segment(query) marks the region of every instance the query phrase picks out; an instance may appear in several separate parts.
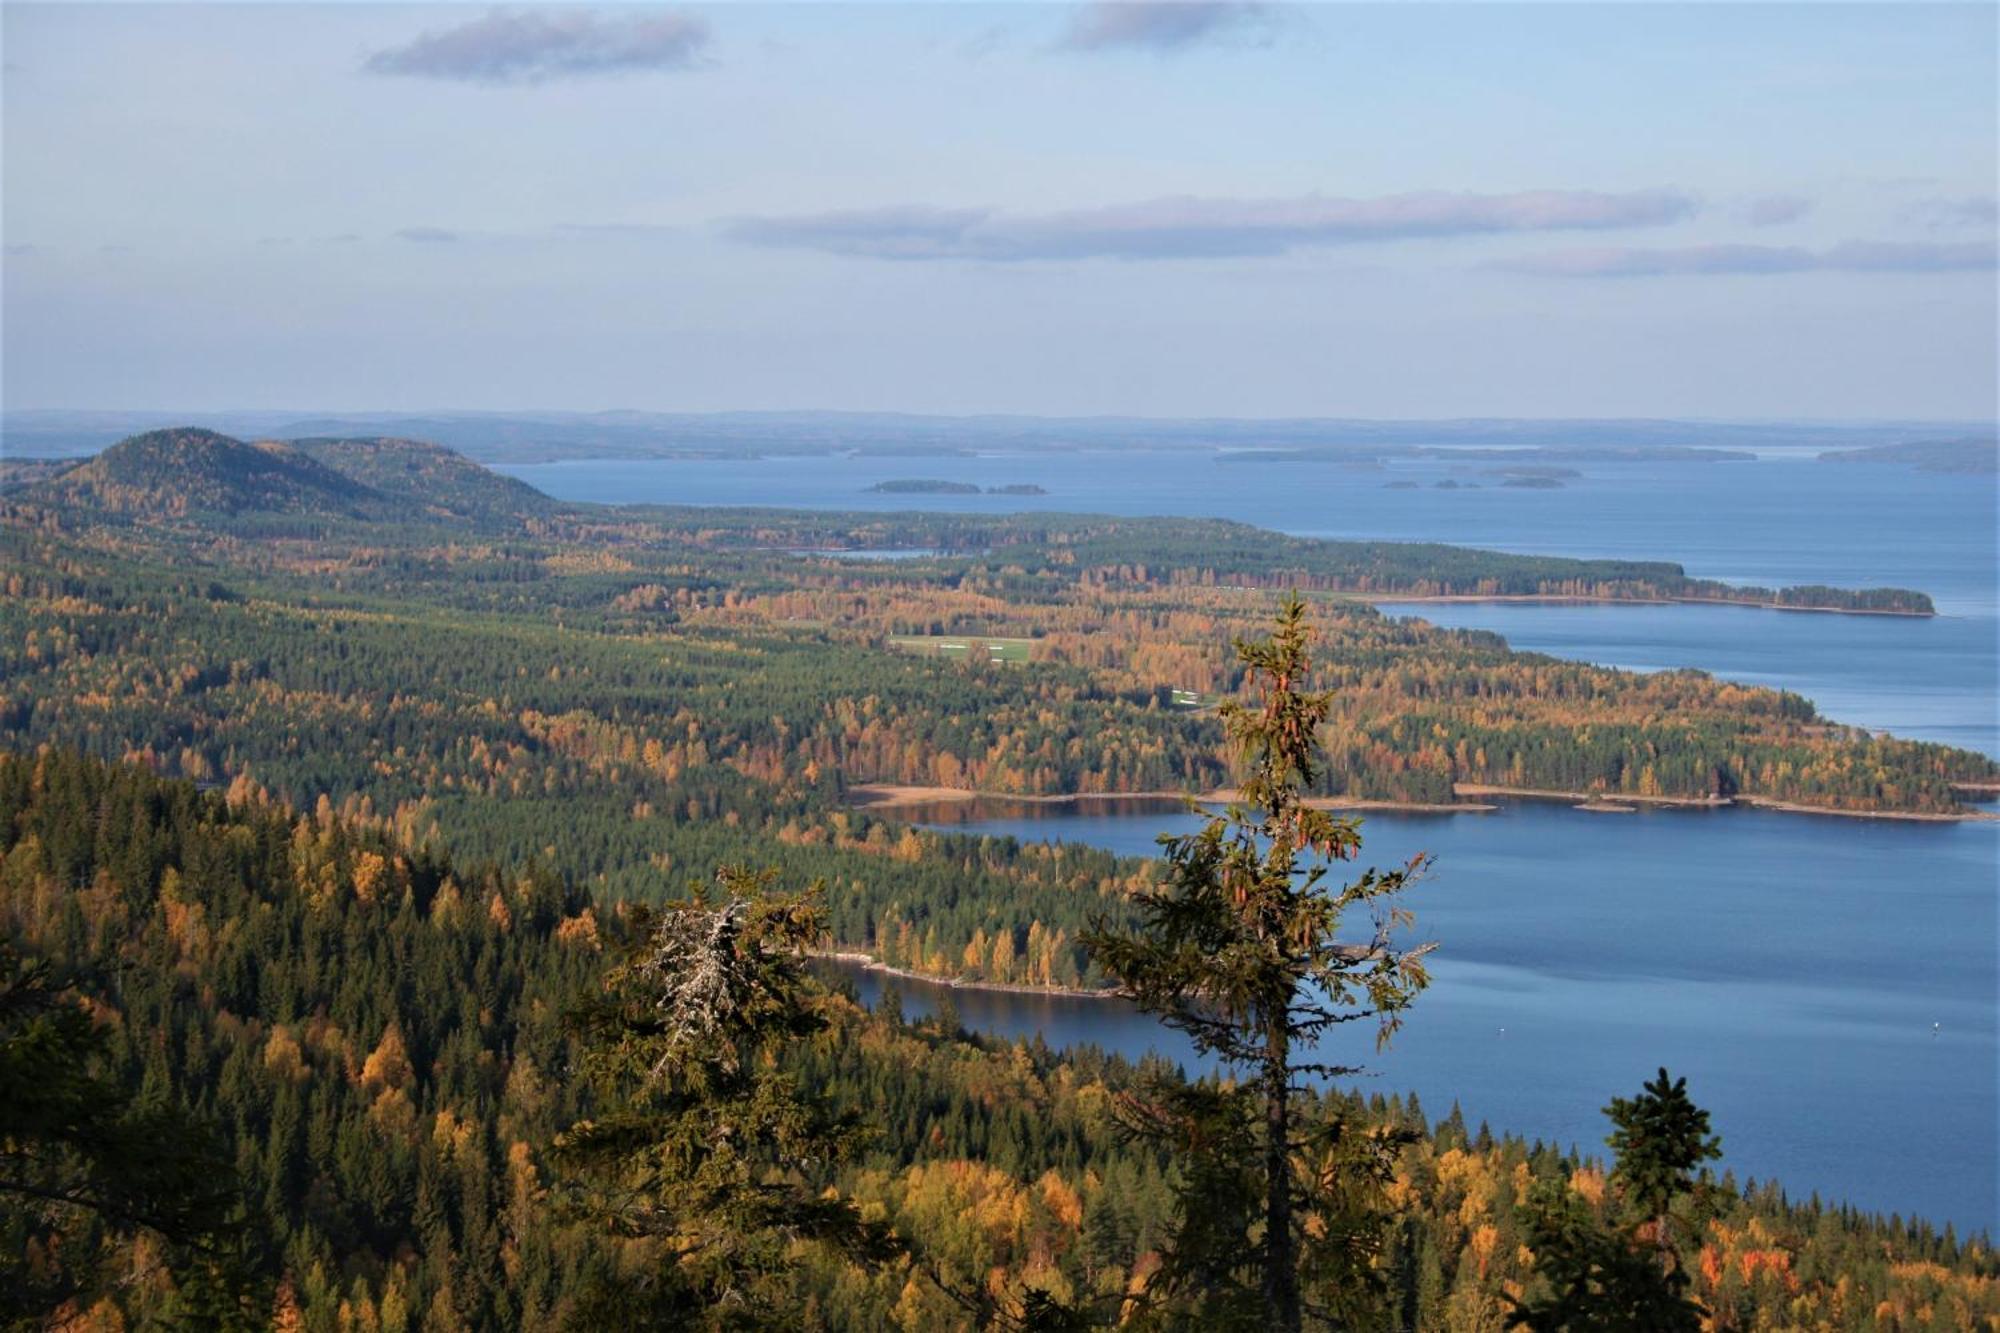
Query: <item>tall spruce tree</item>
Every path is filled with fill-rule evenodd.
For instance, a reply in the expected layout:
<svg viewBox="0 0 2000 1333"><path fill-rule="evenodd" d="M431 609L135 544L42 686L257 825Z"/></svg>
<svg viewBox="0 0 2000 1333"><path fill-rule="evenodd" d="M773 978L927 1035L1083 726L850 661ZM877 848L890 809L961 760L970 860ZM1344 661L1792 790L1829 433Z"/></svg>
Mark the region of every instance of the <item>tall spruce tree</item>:
<svg viewBox="0 0 2000 1333"><path fill-rule="evenodd" d="M809 1039L827 1026L804 958L825 935L819 892L777 894L774 873L725 868L718 873L719 895L667 905L655 920L643 920L635 953L608 974L603 994L577 1015L586 1050L582 1063L597 1098L596 1111L556 1139L555 1159L571 1176L571 1206L580 1217L631 1245L577 1305L580 1327L675 1328L773 1327L797 1303L789 1281L799 1241L829 1246L864 1266L887 1259L897 1249L888 1233L828 1187L833 1165L850 1151L859 1130L851 1117L829 1116L778 1063L784 1048Z"/></svg>
<svg viewBox="0 0 2000 1333"><path fill-rule="evenodd" d="M1685 1079L1672 1079L1663 1067L1637 1098L1615 1098L1604 1110L1616 1127L1606 1141L1617 1156L1612 1174L1617 1212L1607 1227L1562 1182L1542 1181L1520 1211L1541 1280L1530 1298L1516 1303L1508 1325L1541 1333L1698 1333L1706 1311L1687 1293L1691 1282L1672 1235L1674 1210L1700 1206L1706 1183L1698 1174L1706 1161L1720 1157L1720 1141L1709 1133L1709 1115L1687 1096Z"/></svg>
<svg viewBox="0 0 2000 1333"><path fill-rule="evenodd" d="M1613 1178L1629 1208L1648 1227L1662 1274L1677 1274L1680 1264L1672 1232L1674 1204L1684 1197L1699 1202L1702 1191L1697 1174L1707 1161L1721 1157L1720 1140L1710 1134L1710 1116L1686 1094L1686 1078L1672 1079L1662 1066L1655 1081L1644 1085L1638 1098L1615 1098L1604 1110L1616 1128L1606 1141L1618 1158Z"/></svg>
<svg viewBox="0 0 2000 1333"><path fill-rule="evenodd" d="M1422 958L1434 946L1398 947L1394 933L1412 922L1396 897L1425 866L1424 856L1388 872L1370 869L1338 888L1327 882L1331 867L1359 853L1358 821L1314 808L1305 798L1316 776L1318 736L1332 697L1309 689L1312 631L1295 593L1284 602L1268 640L1235 642L1252 700L1224 704L1221 714L1244 769L1239 796L1195 834L1163 837L1166 884L1139 898L1140 926L1126 934L1098 921L1084 939L1094 959L1143 1007L1244 1076L1233 1081L1156 1082L1149 1098L1127 1106L1134 1129L1173 1144L1183 1172L1177 1224L1154 1288L1162 1323L1295 1332L1307 1319L1360 1323L1378 1282L1371 1263L1382 1237L1378 1192L1397 1136L1329 1114L1302 1120L1302 1077L1337 1077L1357 1069L1316 1059L1317 1044L1337 1025L1373 1020L1380 1049L1427 978ZM1342 917L1355 908L1370 912L1374 934L1368 944L1342 942Z"/></svg>

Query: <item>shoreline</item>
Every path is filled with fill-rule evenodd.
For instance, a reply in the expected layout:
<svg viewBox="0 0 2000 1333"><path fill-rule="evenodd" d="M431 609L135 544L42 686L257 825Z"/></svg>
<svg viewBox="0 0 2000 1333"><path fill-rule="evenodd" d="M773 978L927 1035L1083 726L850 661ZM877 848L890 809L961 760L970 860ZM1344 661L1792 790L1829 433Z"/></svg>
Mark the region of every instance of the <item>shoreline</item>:
<svg viewBox="0 0 2000 1333"><path fill-rule="evenodd" d="M872 955L854 950L835 948L811 953L810 957L855 965L866 971L878 972L891 977L952 989L1092 1000L1108 1000L1122 998L1122 992L1107 988L1088 988L993 982L961 978L934 976L882 962Z"/></svg>
<svg viewBox="0 0 2000 1333"><path fill-rule="evenodd" d="M1316 809L1411 814L1484 814L1496 811L1499 806L1476 798L1560 801L1591 813L1629 813L1637 811L1617 808L1645 806L1701 811L1746 808L1784 813L1927 823L2000 822L2000 811L1935 812L1847 809L1817 806L1756 795L1720 797L1651 796L1619 792L1593 792L1526 788L1458 782L1453 791L1472 800L1448 803L1430 803L1342 797L1311 797L1304 803ZM979 800L1007 801L1030 805L1063 805L1094 801L1152 801L1224 804L1238 795L1227 788L1199 794L1169 791L1019 795L962 789L891 784L860 784L846 789L851 807L883 813L934 804L957 804ZM1991 790L1977 784L1953 784L1963 790Z"/></svg>
<svg viewBox="0 0 2000 1333"><path fill-rule="evenodd" d="M1208 804L1225 804L1237 799L1240 793L1228 788L1203 793L1157 790L1152 791L1039 795L1022 795L965 789L891 784L858 784L847 789L850 807L872 811L887 811L936 804L956 804L979 800L1006 801L1032 805L1059 805L1098 801L1114 802L1143 801ZM1310 797L1302 803L1314 809L1446 814L1488 814L1499 807L1475 802L1427 803L1351 797Z"/></svg>
<svg viewBox="0 0 2000 1333"><path fill-rule="evenodd" d="M1631 606L1687 605L1737 607L1770 611L1926 619L1937 617L1935 611L1803 606L1775 602L1703 597L1662 597L1648 598L1547 594L1453 594L1409 595L1337 592L1331 595L1337 598L1379 606L1383 604L1432 604L1469 603Z"/></svg>

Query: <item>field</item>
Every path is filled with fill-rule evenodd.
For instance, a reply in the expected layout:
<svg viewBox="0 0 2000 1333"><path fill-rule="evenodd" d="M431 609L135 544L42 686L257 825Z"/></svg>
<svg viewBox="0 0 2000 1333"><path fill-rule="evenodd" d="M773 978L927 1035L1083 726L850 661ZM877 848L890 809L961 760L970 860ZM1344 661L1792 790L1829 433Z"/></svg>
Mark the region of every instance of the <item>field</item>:
<svg viewBox="0 0 2000 1333"><path fill-rule="evenodd" d="M1024 663L1029 661L1034 640L1029 638L938 635L894 636L889 641L896 649L917 654L963 660L970 654L983 655L995 662Z"/></svg>

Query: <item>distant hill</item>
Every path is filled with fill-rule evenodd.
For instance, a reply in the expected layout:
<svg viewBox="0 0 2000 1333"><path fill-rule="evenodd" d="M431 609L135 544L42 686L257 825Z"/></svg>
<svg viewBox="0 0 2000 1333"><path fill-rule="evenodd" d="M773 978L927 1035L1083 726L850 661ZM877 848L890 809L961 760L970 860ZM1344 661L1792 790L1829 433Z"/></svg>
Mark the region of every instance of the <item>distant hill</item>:
<svg viewBox="0 0 2000 1333"><path fill-rule="evenodd" d="M563 506L525 483L493 473L448 448L422 441L384 437L245 442L211 430L180 428L146 432L118 442L88 461L59 466L53 461L29 470L8 488L9 498L23 504L124 515L144 519L270 514L381 522L440 522L515 529L526 519L558 512Z"/></svg>
<svg viewBox="0 0 2000 1333"><path fill-rule="evenodd" d="M1855 464L1897 464L1911 466L1920 471L1966 475L1991 475L2000 472L2000 443L1990 438L1969 437L1960 439L1917 441L1819 454L1819 461Z"/></svg>
<svg viewBox="0 0 2000 1333"><path fill-rule="evenodd" d="M361 516L377 495L371 488L280 442L251 444L202 428L179 428L147 432L119 442L86 462L22 489L18 497L25 502L165 519L203 513L231 515L248 512Z"/></svg>
<svg viewBox="0 0 2000 1333"><path fill-rule="evenodd" d="M429 517L470 519L494 522L550 513L562 507L555 500L521 481L492 472L451 449L424 441L394 437L326 438L295 439L289 443L302 454L375 491L395 503L415 506Z"/></svg>
<svg viewBox="0 0 2000 1333"><path fill-rule="evenodd" d="M19 457L15 458L0 458L0 496L47 480L73 468L78 465L79 460L72 458L52 458Z"/></svg>

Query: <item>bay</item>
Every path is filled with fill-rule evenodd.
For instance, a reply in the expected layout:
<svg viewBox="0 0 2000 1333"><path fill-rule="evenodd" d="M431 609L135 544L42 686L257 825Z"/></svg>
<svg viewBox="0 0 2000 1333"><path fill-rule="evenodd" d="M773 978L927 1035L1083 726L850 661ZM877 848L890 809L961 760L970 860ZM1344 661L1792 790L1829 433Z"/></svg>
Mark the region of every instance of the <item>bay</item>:
<svg viewBox="0 0 2000 1333"><path fill-rule="evenodd" d="M1950 614L1928 619L1766 611L1752 608L1691 605L1603 605L1382 602L1377 608L1388 614L1417 617L1440 626L1497 631L1515 648L1637 671L1695 667L1734 681L1796 692L1811 698L1825 717L1910 739L1939 742L2000 757L2000 659L1996 659L1994 617Z"/></svg>
<svg viewBox="0 0 2000 1333"><path fill-rule="evenodd" d="M1419 917L1415 939L1437 940L1433 981L1386 1052L1374 1052L1371 1032L1341 1030L1326 1051L1333 1062L1368 1066L1364 1089L1417 1094L1433 1118L1457 1101L1470 1121L1599 1153L1607 1127L1599 1110L1613 1095L1630 1095L1662 1065L1685 1077L1724 1140L1725 1164L1740 1176L1775 1177L1791 1192L1978 1230L1997 1225L2000 1042L1993 997L2000 992L1993 871L2000 826L1916 824L1739 810L1593 814L1546 802L1507 802L1488 815L1368 814L1361 864L1388 865L1427 850L1435 868L1408 896ZM1122 1002L961 989L950 992L965 1025L979 1031L1064 1045L1086 1042L1135 1058L1151 1050L1199 1068L1185 1040ZM1132 855L1154 855L1156 834L1191 830L1195 817L1159 809L1074 810L984 801L938 811L955 833L1088 843ZM899 980L908 1012L929 1012L942 989ZM856 972L865 999L880 994L881 973Z"/></svg>
<svg viewBox="0 0 2000 1333"><path fill-rule="evenodd" d="M1989 1229L2000 1221L1995 1005L2000 996L2000 826L1891 823L1741 810L1603 815L1538 803L1507 804L1489 816L1370 815L1364 859L1379 865L1427 848L1439 867L1415 897L1423 931L1441 941L1436 983L1387 1053L1337 1052L1377 1070L1366 1086L1417 1093L1433 1116L1452 1104L1500 1129L1598 1150L1606 1127L1598 1109L1668 1064L1714 1113L1731 1168L1864 1208ZM1680 561L1691 575L1762 585L1906 586L1931 593L1941 614L1932 619L1787 613L1719 606L1386 603L1384 611L1501 633L1517 648L1643 671L1694 666L1725 678L1799 691L1838 721L2000 754L2000 606L1995 479L1819 462L1782 450L1752 462L1585 464L1557 490L1500 486L1493 459L1357 465L1328 462L1227 463L1206 452L1123 451L906 458L573 462L502 468L565 500L997 514L1023 510L1223 517L1310 537L1437 541L1511 552ZM1117 1002L964 990L952 994L966 1024L988 1032L1192 1059L1179 1037ZM957 808L967 831L1031 838L1055 835L1146 855L1177 813ZM869 494L875 482L909 477L1045 488L1046 496ZM938 988L902 982L907 1007L922 1013ZM882 975L863 971L856 981L872 997Z"/></svg>

